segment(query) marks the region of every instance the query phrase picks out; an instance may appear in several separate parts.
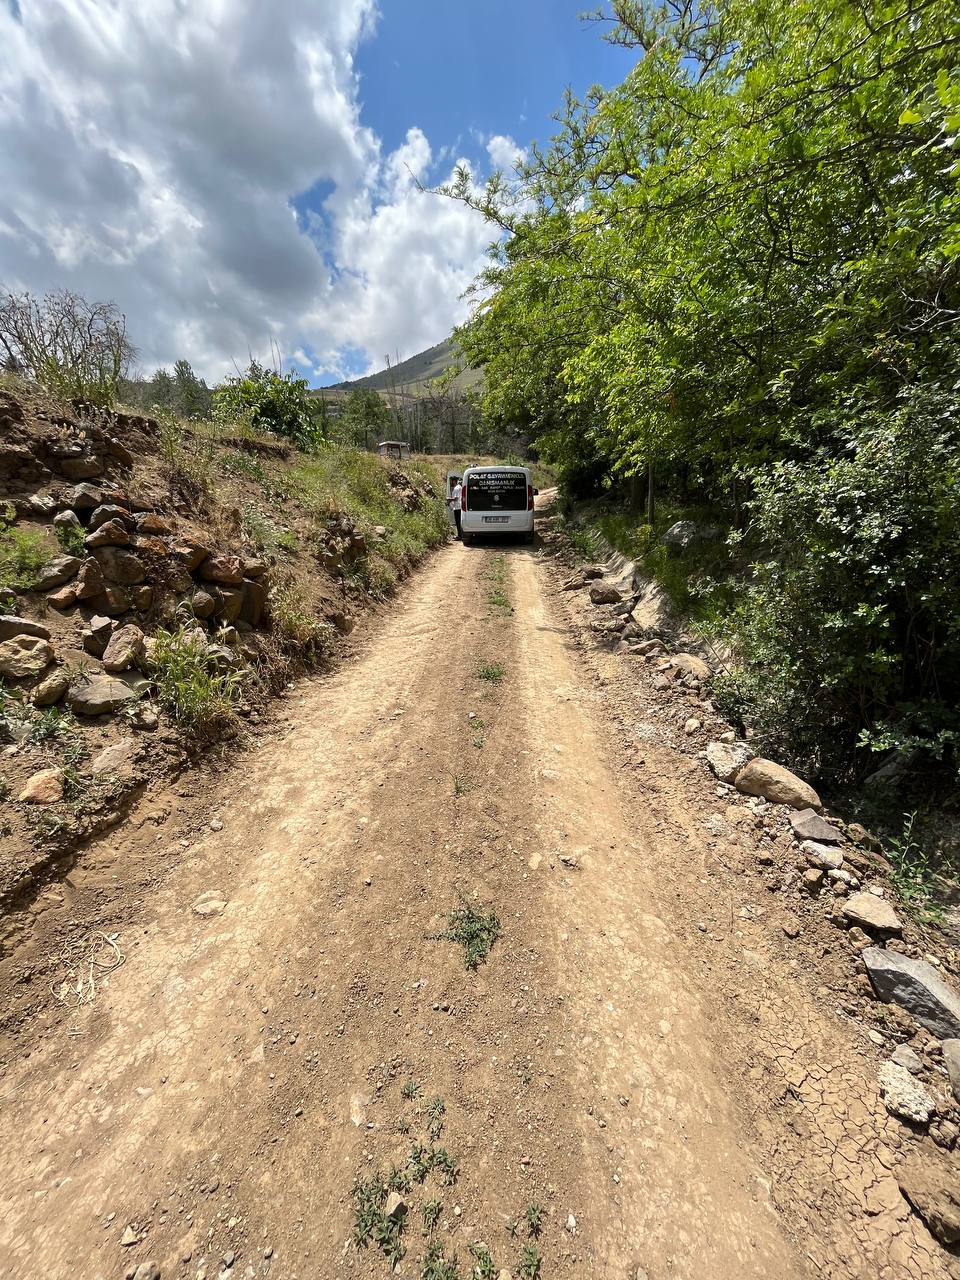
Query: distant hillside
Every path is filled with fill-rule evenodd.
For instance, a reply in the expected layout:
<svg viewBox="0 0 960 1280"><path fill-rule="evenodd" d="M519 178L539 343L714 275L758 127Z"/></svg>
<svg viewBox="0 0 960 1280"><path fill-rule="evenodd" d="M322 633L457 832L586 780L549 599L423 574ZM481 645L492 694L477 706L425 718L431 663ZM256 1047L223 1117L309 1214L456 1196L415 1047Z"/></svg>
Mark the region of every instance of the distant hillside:
<svg viewBox="0 0 960 1280"><path fill-rule="evenodd" d="M448 339L399 363L391 368L354 380L338 384L332 390L347 391L359 388L372 389L381 392L391 392L395 390L404 398L416 398L421 395L428 384L457 362L452 339ZM475 385L482 378L478 370L464 369L457 377L454 385L462 389Z"/></svg>

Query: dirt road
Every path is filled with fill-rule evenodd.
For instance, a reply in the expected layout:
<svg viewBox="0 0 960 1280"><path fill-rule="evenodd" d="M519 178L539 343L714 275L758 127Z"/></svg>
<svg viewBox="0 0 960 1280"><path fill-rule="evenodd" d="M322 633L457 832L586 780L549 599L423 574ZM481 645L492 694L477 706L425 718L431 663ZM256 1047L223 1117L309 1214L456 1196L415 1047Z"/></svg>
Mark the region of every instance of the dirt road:
<svg viewBox="0 0 960 1280"><path fill-rule="evenodd" d="M122 856L108 839L87 852L30 935L37 968L64 918L109 920L124 961L75 1012L37 996L7 1038L0 1130L0 1270L4 1276L117 1280L149 1259L170 1276L377 1277L391 1272L375 1241L361 1252L353 1244L355 1178L403 1167L420 1145L449 1153L402 1196L409 1205L398 1274L418 1277L431 1238L469 1274L471 1243L486 1242L496 1274L557 1276L726 1278L944 1275L924 1232L904 1211L881 1155L894 1127L859 1105L865 1070L829 1009L822 1017L790 969L742 934L705 963L697 915L717 904L716 881L691 796L690 760L651 745L656 784L640 790L624 770L603 684L575 647L546 563L535 550L449 547L435 558L352 662L291 692L286 732L248 752L233 773L145 815ZM457 944L438 939L461 896L499 917L502 931L485 964L468 972ZM441 1201L433 1236L422 1235L422 1206ZM731 980L749 1016L728 1009ZM152 890L138 901L129 886L140 875ZM868 1228L860 1200L875 1194Z"/></svg>

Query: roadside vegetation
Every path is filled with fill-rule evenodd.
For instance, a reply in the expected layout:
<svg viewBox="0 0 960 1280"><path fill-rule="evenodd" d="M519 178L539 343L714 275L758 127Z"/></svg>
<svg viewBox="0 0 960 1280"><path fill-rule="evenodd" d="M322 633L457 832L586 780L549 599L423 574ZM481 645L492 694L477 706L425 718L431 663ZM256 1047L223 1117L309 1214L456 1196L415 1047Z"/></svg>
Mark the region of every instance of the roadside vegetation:
<svg viewBox="0 0 960 1280"><path fill-rule="evenodd" d="M672 603L732 658L718 693L726 710L752 731L756 745L829 786L854 787L884 761L897 759L930 790L955 794L960 738L960 356L956 322L960 313L960 93L953 8L944 2L818 6L811 0L657 6L614 0L606 37L636 52L638 63L624 84L564 104L555 141L478 195L464 172L445 191L481 209L503 234L478 285L479 306L457 339L470 365L485 370L487 419L520 424L559 472L568 498L596 504L577 536L586 555L594 527L664 585ZM715 531L688 552L673 552L660 541L667 526L682 517Z"/></svg>

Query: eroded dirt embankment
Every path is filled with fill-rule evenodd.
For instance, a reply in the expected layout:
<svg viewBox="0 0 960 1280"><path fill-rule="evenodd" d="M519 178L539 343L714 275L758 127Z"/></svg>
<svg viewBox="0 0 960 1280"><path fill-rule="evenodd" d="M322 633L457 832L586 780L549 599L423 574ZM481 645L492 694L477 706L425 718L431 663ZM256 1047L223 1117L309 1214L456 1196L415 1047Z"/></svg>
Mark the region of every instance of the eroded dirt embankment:
<svg viewBox="0 0 960 1280"><path fill-rule="evenodd" d="M328 679L299 683L288 696L286 727L220 778L197 778L144 808L121 842L96 841L0 973L4 997L19 1014L6 1028L0 1146L7 1154L0 1198L0 1256L7 1274L118 1276L153 1259L163 1275L386 1276L390 1266L375 1244L355 1249L353 1179L391 1173L408 1206L399 1274L417 1275L432 1242L466 1266L469 1246L485 1241L496 1268L551 1276L748 1277L946 1276L946 1259L905 1204L889 1171L908 1140L878 1102L871 1045L809 982L757 880L703 824L717 803L706 773L658 719L663 701L624 656L580 648L551 564L535 551L455 547L442 551L352 661ZM484 965L467 972L459 947L438 937L462 899L497 912L503 930ZM59 999L67 972L83 974L98 930L114 935L125 961L76 1009Z"/></svg>

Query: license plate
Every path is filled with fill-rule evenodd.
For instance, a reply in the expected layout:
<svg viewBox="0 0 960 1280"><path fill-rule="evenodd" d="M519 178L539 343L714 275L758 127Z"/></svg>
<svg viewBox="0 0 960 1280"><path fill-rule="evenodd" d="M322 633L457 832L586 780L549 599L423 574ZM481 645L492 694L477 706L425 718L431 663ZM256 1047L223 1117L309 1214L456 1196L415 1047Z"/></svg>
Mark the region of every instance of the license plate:
<svg viewBox="0 0 960 1280"><path fill-rule="evenodd" d="M505 524L509 522L509 516L484 516L483 519L484 523L491 524Z"/></svg>

